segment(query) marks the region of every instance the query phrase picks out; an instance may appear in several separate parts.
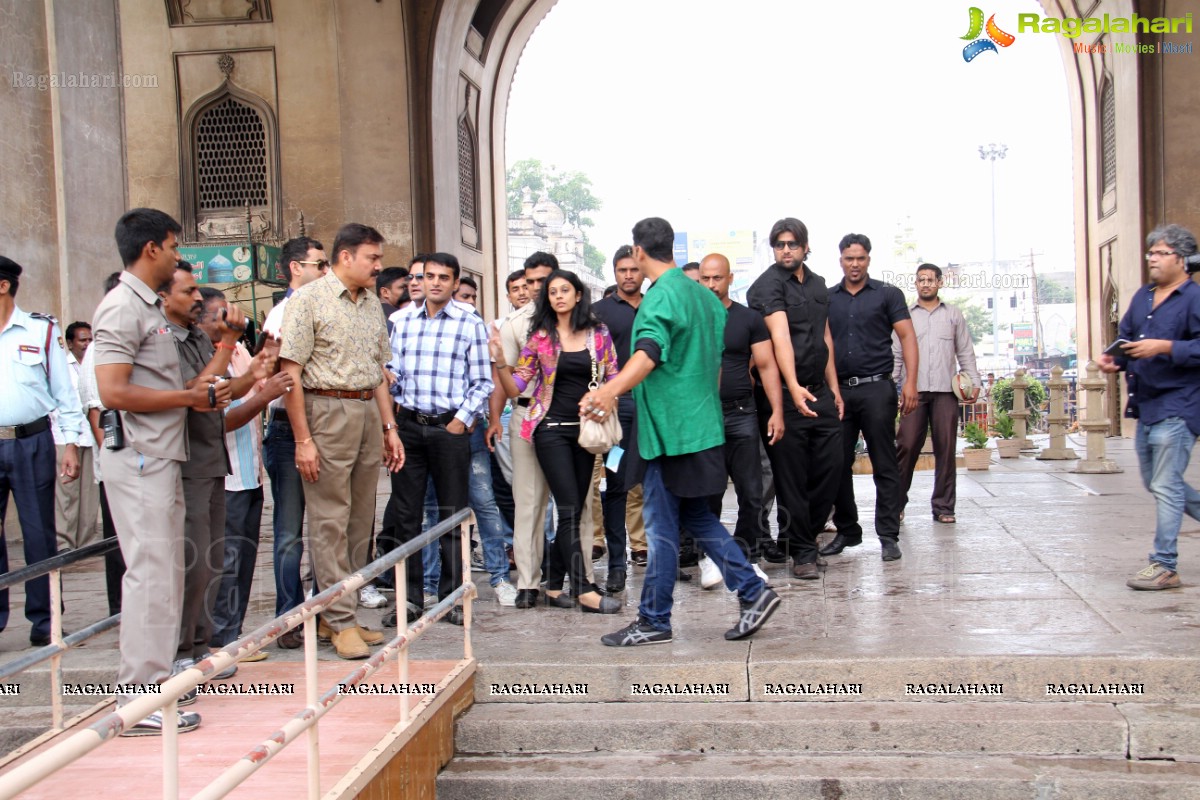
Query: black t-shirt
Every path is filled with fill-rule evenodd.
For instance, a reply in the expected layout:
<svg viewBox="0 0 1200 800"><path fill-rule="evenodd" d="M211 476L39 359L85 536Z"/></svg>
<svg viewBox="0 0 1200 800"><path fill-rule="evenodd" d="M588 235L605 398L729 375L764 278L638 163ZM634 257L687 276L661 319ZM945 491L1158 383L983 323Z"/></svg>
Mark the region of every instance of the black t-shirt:
<svg viewBox="0 0 1200 800"><path fill-rule="evenodd" d="M846 291L843 280L829 292L829 322L835 350L835 364L839 381L845 381L852 377L865 377L883 374L891 374L893 370L892 339L893 325L899 321L912 319L903 295L899 288L870 277L856 295Z"/></svg>
<svg viewBox="0 0 1200 800"><path fill-rule="evenodd" d="M798 279L798 273L790 272L777 263L767 269L751 286L747 295L747 305L765 318L780 311L786 312L794 355L796 377L799 384L808 385L823 383L828 351L824 338L826 323L829 318L829 295L824 279L802 265L802 281Z"/></svg>
<svg viewBox="0 0 1200 800"><path fill-rule="evenodd" d="M752 361L751 346L771 339L762 315L736 302L732 302L727 310L720 382L720 397L722 402L736 401L750 396L752 389L749 372Z"/></svg>
<svg viewBox="0 0 1200 800"><path fill-rule="evenodd" d="M632 331L637 309L621 298L618 293L612 295L598 302L592 306L593 313L608 329L616 351L619 368L623 368L632 355Z"/></svg>
<svg viewBox="0 0 1200 800"><path fill-rule="evenodd" d="M579 351L564 351L559 354L554 380L554 385L551 403L546 415L547 418L563 421L575 421L579 419L579 403L588 390L588 386L591 380L591 356L587 348Z"/></svg>

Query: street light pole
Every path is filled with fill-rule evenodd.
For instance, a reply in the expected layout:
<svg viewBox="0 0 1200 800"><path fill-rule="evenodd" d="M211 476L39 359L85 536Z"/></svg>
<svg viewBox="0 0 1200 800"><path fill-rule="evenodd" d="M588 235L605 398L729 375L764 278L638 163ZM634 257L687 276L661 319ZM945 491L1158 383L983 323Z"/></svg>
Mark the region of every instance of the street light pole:
<svg viewBox="0 0 1200 800"><path fill-rule="evenodd" d="M979 145L979 151L981 159L990 161L991 175L991 217L992 239L992 279L993 291L992 296L993 320L993 355L994 359L999 357L998 337L998 287L997 262L996 212L995 189L995 170L996 160L1004 158L1008 149L1007 145L990 143L986 145Z"/></svg>

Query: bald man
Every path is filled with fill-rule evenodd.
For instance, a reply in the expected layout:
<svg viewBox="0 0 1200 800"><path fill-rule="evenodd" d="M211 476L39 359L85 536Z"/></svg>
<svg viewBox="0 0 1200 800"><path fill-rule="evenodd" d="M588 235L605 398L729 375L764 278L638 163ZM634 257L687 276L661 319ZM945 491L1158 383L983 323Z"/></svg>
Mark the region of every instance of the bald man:
<svg viewBox="0 0 1200 800"><path fill-rule="evenodd" d="M729 298L733 278L729 261L723 254L710 254L701 261L698 270L700 283L715 293L727 311L720 379L720 398L723 410L725 437L724 454L727 473L732 478L738 502L738 516L734 536L753 565L760 556L762 546L771 541L766 511L763 506L762 475L760 467L758 420L753 385L760 384L771 409L765 427L769 445L775 443L784 433L782 385L768 329L762 316ZM713 512L719 515L723 494L712 498Z"/></svg>

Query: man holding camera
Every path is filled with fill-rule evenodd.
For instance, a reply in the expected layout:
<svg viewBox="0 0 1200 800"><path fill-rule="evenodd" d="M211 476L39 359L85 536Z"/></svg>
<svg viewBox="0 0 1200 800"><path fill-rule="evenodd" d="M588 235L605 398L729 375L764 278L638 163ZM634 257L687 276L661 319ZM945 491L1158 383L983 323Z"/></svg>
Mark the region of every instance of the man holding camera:
<svg viewBox="0 0 1200 800"><path fill-rule="evenodd" d="M1118 341L1097 359L1101 370L1108 373L1126 370L1128 387L1127 416L1138 420L1135 445L1143 482L1156 500L1156 532L1148 566L1126 582L1135 590L1165 590L1181 586L1177 570L1177 541L1184 513L1200 521L1200 493L1183 480L1200 427L1200 287L1192 281L1190 272L1196 269L1197 238L1184 227L1173 224L1155 229L1147 236L1150 284L1137 291L1121 321Z"/></svg>

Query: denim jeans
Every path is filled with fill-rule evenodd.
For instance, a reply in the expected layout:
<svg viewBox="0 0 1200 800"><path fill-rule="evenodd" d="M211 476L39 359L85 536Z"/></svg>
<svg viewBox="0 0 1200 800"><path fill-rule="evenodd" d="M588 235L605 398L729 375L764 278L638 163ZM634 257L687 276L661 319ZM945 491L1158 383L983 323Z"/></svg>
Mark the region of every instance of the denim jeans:
<svg viewBox="0 0 1200 800"><path fill-rule="evenodd" d="M305 504L302 481L295 464L295 446L291 424L277 412L272 412L264 442L263 458L270 481L274 506L273 521L273 553L276 593L276 616L304 602L304 591L300 575L303 552L303 527Z"/></svg>
<svg viewBox="0 0 1200 800"><path fill-rule="evenodd" d="M1156 529L1153 550L1148 559L1172 571L1177 571L1177 540L1184 513L1196 520L1200 520L1200 493L1185 482L1184 477L1196 439L1182 418L1171 417L1150 425L1138 422L1135 443L1143 483L1156 500Z"/></svg>
<svg viewBox="0 0 1200 800"><path fill-rule="evenodd" d="M678 576L679 532L681 524L691 533L698 547L716 563L729 590L736 591L742 602L755 602L767 586L754 572L746 557L729 532L711 511L707 497L679 498L664 486L660 461L652 460L647 463L643 481L644 509L648 547L648 559L638 616L658 630L669 630L674 588Z"/></svg>
<svg viewBox="0 0 1200 800"><path fill-rule="evenodd" d="M209 645L218 649L238 640L248 607L258 549L263 502L262 486L252 489L237 491L226 491L226 511L223 572L218 576L220 584L213 609L212 633Z"/></svg>
<svg viewBox="0 0 1200 800"><path fill-rule="evenodd" d="M512 542L512 527L508 525L497 507L493 491L491 462L484 438L486 429L480 422L471 435L470 475L468 489L468 505L474 513L479 532L485 565L493 587L509 579L508 557L504 546ZM436 586L440 568L440 554L435 543L423 549L426 587ZM438 519L437 498L431 482L427 492L425 504L425 530Z"/></svg>

